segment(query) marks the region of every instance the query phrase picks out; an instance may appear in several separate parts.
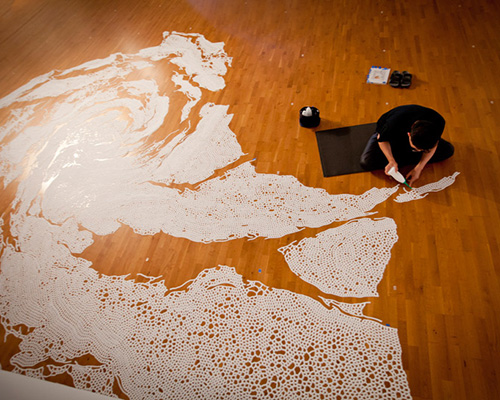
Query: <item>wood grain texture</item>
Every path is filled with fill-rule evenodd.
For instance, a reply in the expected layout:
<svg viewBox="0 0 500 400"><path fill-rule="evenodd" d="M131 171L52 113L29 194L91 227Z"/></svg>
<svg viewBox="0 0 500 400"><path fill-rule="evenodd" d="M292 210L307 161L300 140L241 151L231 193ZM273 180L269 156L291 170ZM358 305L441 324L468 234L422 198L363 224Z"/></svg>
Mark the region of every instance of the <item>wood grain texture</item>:
<svg viewBox="0 0 500 400"><path fill-rule="evenodd" d="M131 53L160 43L164 31L199 32L212 42L222 41L233 63L226 76L226 88L216 93L206 93L206 100L227 105L234 116L230 125L249 160L254 159L257 172L295 175L304 185L322 188L333 194L347 193L360 194L373 187L394 185L380 172L323 178L314 132L298 125L298 111L305 105L313 105L321 110L321 129L374 122L383 113L398 105L416 103L437 109L447 120L444 136L456 146L454 158L425 168L418 186L461 171L454 186L418 201L401 204L388 201L375 207L379 217L393 217L398 227L399 239L378 289L380 297L371 299L365 313L397 328L412 396L416 400L487 400L500 398L500 265L499 256L500 86L498 76L500 65L500 3L492 0L434 1L313 1L219 0L161 1L7 0L0 3L0 99L33 78L54 69L63 70L116 52ZM233 266L245 277L314 297L324 294L292 273L276 249L326 228L309 229L278 239L236 240L222 243L204 244L165 235L141 236L124 226L111 236L95 237L95 243L82 254L101 274L162 275L168 287L176 287L197 276L201 270L221 264ZM413 85L407 91L365 83L367 73L373 64L414 73ZM18 341L10 336L0 342L1 369L11 370L10 358L17 350ZM13 184L0 191L0 210L5 216L16 191ZM71 378L59 375L55 380L71 385Z"/></svg>

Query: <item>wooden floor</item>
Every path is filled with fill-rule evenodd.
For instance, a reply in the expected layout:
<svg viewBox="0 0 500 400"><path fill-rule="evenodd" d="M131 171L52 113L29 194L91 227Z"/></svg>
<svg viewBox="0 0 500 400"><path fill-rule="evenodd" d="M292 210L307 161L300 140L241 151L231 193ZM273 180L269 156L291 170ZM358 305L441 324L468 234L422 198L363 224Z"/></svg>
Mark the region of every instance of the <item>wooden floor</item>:
<svg viewBox="0 0 500 400"><path fill-rule="evenodd" d="M55 69L65 69L118 52L131 53L160 43L163 31L202 33L211 42L222 41L233 62L226 76L226 89L213 95L213 101L227 105L234 116L230 126L250 159L254 158L257 172L295 175L302 184L325 189L329 192L360 194L373 187L392 186L392 182L380 173L364 173L323 179L314 132L298 125L298 111L304 104L319 107L322 118L320 129L373 122L384 112L398 105L416 103L437 109L447 121L444 137L456 146L454 158L426 168L417 186L433 182L456 171L461 172L454 185L423 200L400 204L389 201L377 206L378 216L392 217L397 223L399 239L379 289L380 298L373 298L365 313L397 328L410 387L414 400L484 400L500 398L500 174L500 2L489 0L426 0L402 1L322 0L310 1L230 0L143 0L139 1L55 0L3 0L0 5L0 99L36 76ZM165 276L167 286L174 287L194 278L204 268L231 263L245 278L262 280L267 286L280 287L315 297L322 293L294 275L276 249L293 240L315 234L323 229L308 229L281 239L200 244L166 235L138 236L125 226L117 232L113 241L100 237L84 254L100 272L108 274L140 273ZM372 65L413 72L415 81L408 91L364 83ZM13 369L8 360L17 350L17 341L10 336L4 344L1 330L0 359L2 370ZM0 195L0 213L6 212L15 189L10 185ZM120 259L130 259L125 272Z"/></svg>

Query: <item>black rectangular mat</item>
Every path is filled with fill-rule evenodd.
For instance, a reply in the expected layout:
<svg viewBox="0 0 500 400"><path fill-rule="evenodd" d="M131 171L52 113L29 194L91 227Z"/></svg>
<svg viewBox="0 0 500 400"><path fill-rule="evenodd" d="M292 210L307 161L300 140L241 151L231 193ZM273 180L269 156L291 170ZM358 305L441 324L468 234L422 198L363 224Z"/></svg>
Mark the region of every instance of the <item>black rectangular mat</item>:
<svg viewBox="0 0 500 400"><path fill-rule="evenodd" d="M370 123L361 125L339 128L321 131L316 132L317 141L324 177L328 177L356 173L365 171L360 166L360 157L370 137L376 131L376 123Z"/></svg>

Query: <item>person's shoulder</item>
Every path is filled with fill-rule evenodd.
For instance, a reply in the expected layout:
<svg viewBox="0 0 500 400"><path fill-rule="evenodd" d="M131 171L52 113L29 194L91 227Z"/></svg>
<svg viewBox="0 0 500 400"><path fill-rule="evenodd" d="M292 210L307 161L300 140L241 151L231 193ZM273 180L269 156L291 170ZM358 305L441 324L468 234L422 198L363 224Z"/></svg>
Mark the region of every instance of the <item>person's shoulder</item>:
<svg viewBox="0 0 500 400"><path fill-rule="evenodd" d="M419 112L434 111L433 109L421 105L415 104L408 104L406 105L402 105L394 108L393 110L397 111L406 112Z"/></svg>
<svg viewBox="0 0 500 400"><path fill-rule="evenodd" d="M416 104L408 104L410 105L405 105L397 107L394 109L397 113L402 114L410 114L414 115L418 119L422 119L434 121L438 122L445 121L443 116L437 111L429 107L424 106Z"/></svg>
<svg viewBox="0 0 500 400"><path fill-rule="evenodd" d="M429 121L434 124L441 133L445 130L444 129L446 122L443 116L437 111L431 108L422 106L419 106L420 108L418 112L418 119L421 120L425 120Z"/></svg>
<svg viewBox="0 0 500 400"><path fill-rule="evenodd" d="M420 105L414 104L406 106L408 107L408 109L424 113L427 113L441 116L438 111L437 111L432 108Z"/></svg>
<svg viewBox="0 0 500 400"><path fill-rule="evenodd" d="M406 105L401 105L396 107L392 109L387 113L390 115L398 115L411 114L416 113L420 111L424 111L426 108L422 106L414 104L410 104Z"/></svg>
<svg viewBox="0 0 500 400"><path fill-rule="evenodd" d="M431 108L421 106L422 108L422 113L426 115L429 120L437 122L442 123L444 124L445 120L443 116L437 111Z"/></svg>

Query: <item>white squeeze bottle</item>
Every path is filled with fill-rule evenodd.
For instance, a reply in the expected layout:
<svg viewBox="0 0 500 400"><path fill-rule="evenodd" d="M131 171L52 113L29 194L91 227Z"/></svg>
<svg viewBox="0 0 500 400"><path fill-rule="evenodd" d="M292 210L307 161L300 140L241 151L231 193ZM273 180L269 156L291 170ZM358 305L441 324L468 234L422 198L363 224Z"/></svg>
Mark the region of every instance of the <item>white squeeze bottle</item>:
<svg viewBox="0 0 500 400"><path fill-rule="evenodd" d="M409 187L411 190L411 188L404 177L400 172L395 170L395 167L393 167L389 170L388 174L400 183L402 183Z"/></svg>

